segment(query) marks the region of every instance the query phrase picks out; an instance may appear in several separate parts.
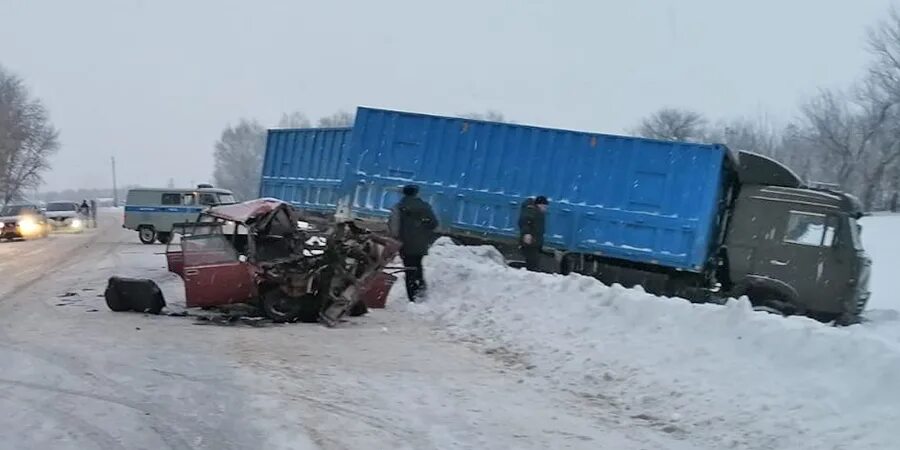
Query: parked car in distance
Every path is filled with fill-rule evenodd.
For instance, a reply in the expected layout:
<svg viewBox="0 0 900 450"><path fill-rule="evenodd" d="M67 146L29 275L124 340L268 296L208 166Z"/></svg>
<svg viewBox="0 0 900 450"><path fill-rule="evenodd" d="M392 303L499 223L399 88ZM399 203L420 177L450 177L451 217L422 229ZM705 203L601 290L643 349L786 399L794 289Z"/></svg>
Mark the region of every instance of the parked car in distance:
<svg viewBox="0 0 900 450"><path fill-rule="evenodd" d="M62 231L82 232L85 226L84 218L80 216L78 203L71 201L56 201L50 202L46 205L45 215L53 230Z"/></svg>
<svg viewBox="0 0 900 450"><path fill-rule="evenodd" d="M30 239L47 237L50 231L50 225L38 206L33 204L9 204L0 209L0 239L6 239L10 240L19 239Z"/></svg>

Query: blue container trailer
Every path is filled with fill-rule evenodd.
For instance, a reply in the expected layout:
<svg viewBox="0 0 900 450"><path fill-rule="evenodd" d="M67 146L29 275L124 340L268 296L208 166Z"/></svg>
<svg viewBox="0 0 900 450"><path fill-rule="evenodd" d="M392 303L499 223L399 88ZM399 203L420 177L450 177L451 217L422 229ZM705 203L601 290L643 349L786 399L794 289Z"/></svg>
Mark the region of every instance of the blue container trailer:
<svg viewBox="0 0 900 450"><path fill-rule="evenodd" d="M349 167L347 163L349 157L351 129L347 128L317 129L273 129L268 132L260 189L260 197L273 197L288 201L306 210L326 213L334 211L341 193L339 191L344 181L348 179Z"/></svg>
<svg viewBox="0 0 900 450"><path fill-rule="evenodd" d="M514 254L519 210L525 198L541 195L551 198L545 243L550 267L564 273L573 271L593 275L607 283L642 284L648 291L702 300L727 295L748 295L755 304L814 315L856 318L867 300L868 259L853 238L858 232L859 203L845 193L808 189L799 177L775 161L747 152L734 152L722 145L673 142L359 107L353 129L270 130L260 194L281 198L307 210L344 215L382 223L400 197L400 187L411 182L420 186L422 196L432 204L441 223L440 232L467 242L485 242ZM854 281L838 292L807 269L815 266L837 278ZM809 230L808 242L795 242L798 230Z"/></svg>

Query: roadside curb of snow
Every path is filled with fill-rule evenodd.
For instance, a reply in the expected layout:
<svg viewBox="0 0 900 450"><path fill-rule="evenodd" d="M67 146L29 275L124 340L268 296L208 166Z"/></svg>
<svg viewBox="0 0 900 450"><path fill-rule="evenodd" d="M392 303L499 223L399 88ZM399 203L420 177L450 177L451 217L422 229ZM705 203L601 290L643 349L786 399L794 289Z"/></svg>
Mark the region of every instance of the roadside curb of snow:
<svg viewBox="0 0 900 450"><path fill-rule="evenodd" d="M888 442L894 423L900 423L900 349L887 340L875 339L863 325L837 329L802 317L783 318L752 310L747 300L734 300L725 305L695 304L679 299L667 299L616 286L608 287L589 277L536 274L505 267L502 256L492 247L461 247L441 238L425 262L430 291L427 303L406 305L402 286L392 291L390 308L403 310L436 323L452 336L475 338L487 348L502 348L523 356L538 375L557 388L568 390L587 398L605 398L633 417L648 417L675 424L687 433L699 434L708 445L764 446L770 444L783 448L813 448L817 445L858 444ZM862 430L869 430L864 437L857 437Z"/></svg>

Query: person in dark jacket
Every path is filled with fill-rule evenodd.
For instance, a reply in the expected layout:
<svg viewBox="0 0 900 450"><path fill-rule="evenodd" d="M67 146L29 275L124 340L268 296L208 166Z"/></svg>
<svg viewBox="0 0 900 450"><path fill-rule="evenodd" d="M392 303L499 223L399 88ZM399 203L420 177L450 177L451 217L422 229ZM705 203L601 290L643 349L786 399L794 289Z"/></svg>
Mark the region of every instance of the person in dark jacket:
<svg viewBox="0 0 900 450"><path fill-rule="evenodd" d="M399 240L402 244L400 255L407 270L405 278L407 293L410 301L414 302L422 297L426 287L422 262L433 240L434 232L438 225L438 221L430 205L418 196L418 187L414 185L408 185L403 188L403 197L392 210L389 222L389 228L391 235Z"/></svg>
<svg viewBox="0 0 900 450"><path fill-rule="evenodd" d="M519 221L520 239L520 244L525 261L526 268L530 271L539 271L540 252L541 253L544 241L546 211L549 204L548 199L544 196L539 196L533 199L529 198L523 204L521 208Z"/></svg>

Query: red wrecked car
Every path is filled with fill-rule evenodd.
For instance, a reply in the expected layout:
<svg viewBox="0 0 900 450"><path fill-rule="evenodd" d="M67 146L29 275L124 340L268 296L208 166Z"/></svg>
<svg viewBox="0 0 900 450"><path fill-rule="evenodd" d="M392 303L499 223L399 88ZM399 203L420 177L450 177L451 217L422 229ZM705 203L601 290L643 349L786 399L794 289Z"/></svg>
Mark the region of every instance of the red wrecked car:
<svg viewBox="0 0 900 450"><path fill-rule="evenodd" d="M323 219L302 216L299 211L287 203L276 199L264 198L237 204L214 207L203 212L195 223L177 225L176 233L181 236L180 242L169 242L166 252L169 271L178 274L184 281L187 307L206 307L242 303L257 304L266 316L277 322L321 322L332 327L346 314L355 315L364 314L368 307L383 307L386 296L395 278L383 270L397 254L401 244L393 239L375 234L351 222L329 223Z"/></svg>

